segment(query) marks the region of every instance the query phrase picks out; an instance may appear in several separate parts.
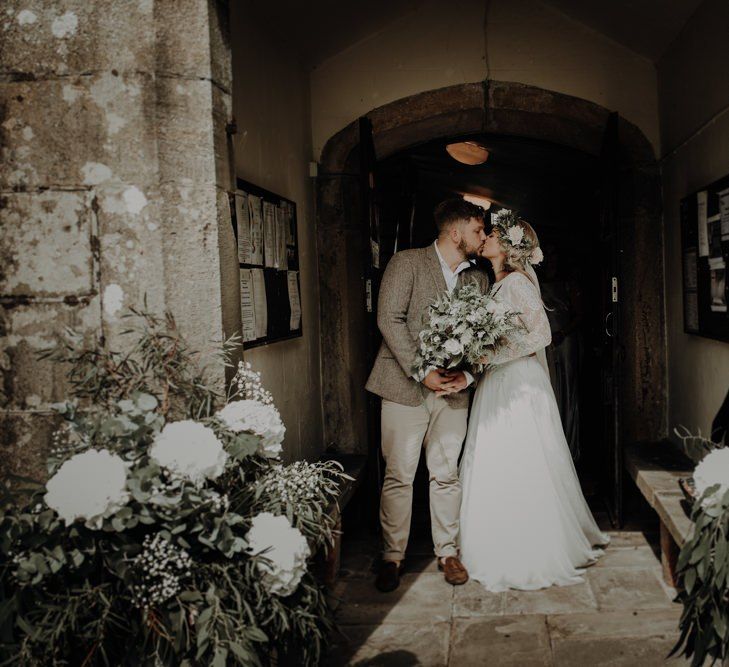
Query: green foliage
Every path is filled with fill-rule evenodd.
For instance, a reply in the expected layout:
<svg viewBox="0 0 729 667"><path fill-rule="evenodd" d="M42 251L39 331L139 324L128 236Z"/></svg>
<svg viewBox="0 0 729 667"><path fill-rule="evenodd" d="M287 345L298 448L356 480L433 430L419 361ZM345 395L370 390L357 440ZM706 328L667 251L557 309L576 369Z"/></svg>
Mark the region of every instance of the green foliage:
<svg viewBox="0 0 729 667"><path fill-rule="evenodd" d="M222 398L220 392L210 387L206 380L202 356L188 347L178 330L173 318L168 315L164 320L152 314L132 309L122 317L129 321L130 327L122 334L131 336L133 343L125 354L103 348L79 348L79 336L69 329L65 340L40 356L65 364L69 368L68 377L74 397L98 407L108 407L139 392L153 395L159 402L159 412L165 419L199 418L208 417L214 412L214 407ZM237 337L232 337L211 355L211 362L229 365L229 359L238 342Z"/></svg>
<svg viewBox="0 0 729 667"><path fill-rule="evenodd" d="M264 511L284 515L308 539L312 553L332 540L333 522L329 509L336 501L342 473L336 465L296 463L289 467L259 455L259 437L253 433L229 431L214 415L222 400L219 392L208 386L192 352L184 344L170 318L165 322L144 313L133 313L142 324L128 329L134 340L128 353L76 350L71 342L49 354L69 366L74 396L56 407L64 422L55 435L48 469L52 476L69 459L92 448L107 450L126 462L128 501L96 525L78 521L68 524L44 501L45 486L28 482L0 488L0 665L189 665L266 665L272 652L303 665L317 665L332 623L322 587L307 570L292 595L282 597L267 590L260 568L271 561L264 555L249 554L246 536L254 516ZM213 429L229 457L224 473L201 484L172 475L149 456L149 448L167 421L191 418ZM281 494L289 482L306 479L305 493ZM153 559L161 552L170 554L170 565ZM218 361L224 364L231 344L226 344Z"/></svg>
<svg viewBox="0 0 729 667"><path fill-rule="evenodd" d="M682 547L678 562L678 572L680 592L677 599L684 607L680 623L680 637L671 654L680 652L692 660L692 667L698 667L727 659L729 655L729 490L718 498L718 485L708 489L694 505L691 518L695 525L694 532Z"/></svg>

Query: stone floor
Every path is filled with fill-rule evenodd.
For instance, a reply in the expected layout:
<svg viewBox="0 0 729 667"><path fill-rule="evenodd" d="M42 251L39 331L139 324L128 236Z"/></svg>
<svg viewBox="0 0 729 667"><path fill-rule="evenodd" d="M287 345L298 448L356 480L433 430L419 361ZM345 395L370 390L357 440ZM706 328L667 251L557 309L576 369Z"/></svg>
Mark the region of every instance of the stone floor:
<svg viewBox="0 0 729 667"><path fill-rule="evenodd" d="M586 667L596 665L643 667L686 664L682 659L665 659L675 641L681 606L672 602L675 592L663 583L654 535L635 528L610 533L613 540L604 557L588 571L585 584L531 592L513 591L493 595L473 581L462 587L449 587L438 572L430 543L423 530L411 540L406 570L399 587L394 593L382 594L373 587L377 548L376 539L360 536L345 538L341 578L333 592L339 630L325 664L367 666L491 666L512 665L521 667L542 666Z"/></svg>

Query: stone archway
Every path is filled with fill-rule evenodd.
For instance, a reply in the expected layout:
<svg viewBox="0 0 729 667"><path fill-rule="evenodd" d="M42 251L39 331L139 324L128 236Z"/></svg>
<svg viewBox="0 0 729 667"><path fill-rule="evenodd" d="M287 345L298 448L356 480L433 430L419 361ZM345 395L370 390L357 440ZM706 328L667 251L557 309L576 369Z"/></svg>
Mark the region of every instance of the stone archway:
<svg viewBox="0 0 729 667"><path fill-rule="evenodd" d="M355 121L328 140L321 157L317 215L321 303L322 381L326 445L336 443L343 452L366 452L366 400L364 385L369 370L363 357L366 346L365 295L363 259L368 256L360 226L356 173L356 158L359 136ZM623 387L623 436L628 441L655 439L665 435L666 387L663 270L663 243L659 168L652 147L641 131L628 121L620 119L620 207L622 283L621 338L625 345L622 377ZM544 140L599 156L609 110L589 101L519 83L491 81L453 86L413 95L369 112L378 159L432 139L480 133L502 134Z"/></svg>

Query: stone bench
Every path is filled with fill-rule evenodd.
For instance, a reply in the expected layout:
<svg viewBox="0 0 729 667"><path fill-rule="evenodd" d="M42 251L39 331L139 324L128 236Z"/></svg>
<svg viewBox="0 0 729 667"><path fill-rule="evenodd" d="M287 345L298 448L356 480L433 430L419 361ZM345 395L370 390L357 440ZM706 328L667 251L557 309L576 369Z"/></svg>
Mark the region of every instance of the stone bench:
<svg viewBox="0 0 729 667"><path fill-rule="evenodd" d="M323 559L321 571L321 577L324 583L330 586L336 582L339 570L341 556L342 522L342 512L352 498L355 492L362 482L365 474L367 457L363 455L339 454L325 453L319 461L336 461L342 465L346 474L350 476L351 480L343 480L340 486L340 494L337 502L330 505L328 512L335 521L333 545L323 555Z"/></svg>
<svg viewBox="0 0 729 667"><path fill-rule="evenodd" d="M656 443L641 443L628 446L625 452L625 465L637 487L651 507L656 511L660 522L660 534L661 556L664 579L670 585L676 587L676 565L680 549L691 532L693 525L688 515L689 508L678 483L679 478L692 476L694 465L672 442L664 441Z"/></svg>

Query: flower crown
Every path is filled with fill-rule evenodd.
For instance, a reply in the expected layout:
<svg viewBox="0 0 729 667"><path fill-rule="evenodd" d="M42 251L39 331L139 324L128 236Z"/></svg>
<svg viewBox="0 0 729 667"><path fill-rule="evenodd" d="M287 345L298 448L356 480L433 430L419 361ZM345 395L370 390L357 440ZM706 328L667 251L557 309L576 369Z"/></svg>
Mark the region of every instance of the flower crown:
<svg viewBox="0 0 729 667"><path fill-rule="evenodd" d="M526 237L520 223L521 219L513 210L503 209L492 215L492 225L499 233L500 241L509 259L513 261L528 262L533 265L539 264L543 259L543 254L539 246Z"/></svg>

